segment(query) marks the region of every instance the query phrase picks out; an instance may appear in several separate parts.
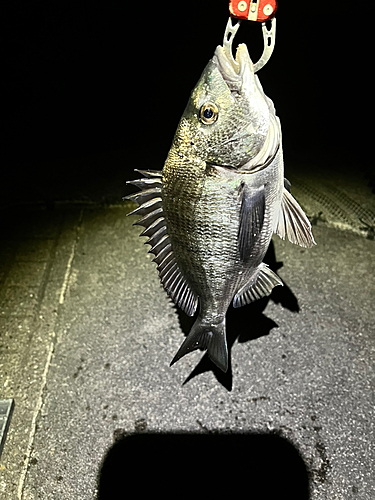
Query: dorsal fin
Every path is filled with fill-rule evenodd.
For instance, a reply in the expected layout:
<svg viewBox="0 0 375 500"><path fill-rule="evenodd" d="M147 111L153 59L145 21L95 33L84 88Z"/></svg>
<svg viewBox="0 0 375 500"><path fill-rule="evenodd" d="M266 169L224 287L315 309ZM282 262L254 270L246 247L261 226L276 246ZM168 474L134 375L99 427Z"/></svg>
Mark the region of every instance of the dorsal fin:
<svg viewBox="0 0 375 500"><path fill-rule="evenodd" d="M145 190L129 195L128 195L123 198L135 202L139 205L141 205L147 201L154 199L155 199L155 196L161 193L161 188L159 187L152 187L154 188L146 189Z"/></svg>
<svg viewBox="0 0 375 500"><path fill-rule="evenodd" d="M256 273L248 283L238 291L233 300L233 307L238 308L270 294L275 286L283 284L280 278L265 264L261 263L257 269Z"/></svg>
<svg viewBox="0 0 375 500"><path fill-rule="evenodd" d="M136 170L146 176L146 178L127 182L134 185L144 190L137 193L129 195L123 198L135 201L139 207L126 215L134 215L138 214L143 216L133 225L140 225L145 228L140 236L147 236L149 240L144 243L151 245L150 253L155 255L154 260L158 266L159 276L165 290L172 299L184 312L190 316L194 316L198 302L197 296L192 291L181 272L175 259L167 230L166 221L163 215L161 192L161 172L157 171L150 171Z"/></svg>
<svg viewBox="0 0 375 500"><path fill-rule="evenodd" d="M162 179L159 177L154 177L150 178L146 178L128 181L125 183L128 184L134 185L141 189L148 189L158 187L160 188L162 185Z"/></svg>
<svg viewBox="0 0 375 500"><path fill-rule="evenodd" d="M290 242L305 247L310 247L316 244L311 229L311 225L307 217L298 203L288 190L284 186L282 201L274 232L284 240L286 236Z"/></svg>
<svg viewBox="0 0 375 500"><path fill-rule="evenodd" d="M140 173L146 177L147 178L160 177L161 179L162 175L162 171L156 170L145 170L135 169L135 171Z"/></svg>

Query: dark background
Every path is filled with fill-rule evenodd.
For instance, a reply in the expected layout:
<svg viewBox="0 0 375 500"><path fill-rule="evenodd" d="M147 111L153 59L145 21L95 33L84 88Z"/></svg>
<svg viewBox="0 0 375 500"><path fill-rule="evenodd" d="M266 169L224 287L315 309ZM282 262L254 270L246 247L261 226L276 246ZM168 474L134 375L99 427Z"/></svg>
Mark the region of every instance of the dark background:
<svg viewBox="0 0 375 500"><path fill-rule="evenodd" d="M83 1L28 0L11 2L1 8L6 41L3 46L2 77L5 87L2 93L2 119L4 123L2 155L2 203L16 200L95 199L118 201L128 188L124 180L134 177L133 168L162 168L179 119L192 89L217 45L221 44L229 12L227 0L192 0L178 4L169 0L163 2ZM355 168L359 175L368 168L366 138L367 95L357 80L367 70L361 59L361 47L365 46L360 22L349 15L344 3L326 5L323 11L315 2L280 1L277 16L276 48L270 61L258 74L267 95L274 101L282 125L285 160L303 166L325 165L328 169ZM254 63L262 52L261 25L244 21L235 41L247 43Z"/></svg>

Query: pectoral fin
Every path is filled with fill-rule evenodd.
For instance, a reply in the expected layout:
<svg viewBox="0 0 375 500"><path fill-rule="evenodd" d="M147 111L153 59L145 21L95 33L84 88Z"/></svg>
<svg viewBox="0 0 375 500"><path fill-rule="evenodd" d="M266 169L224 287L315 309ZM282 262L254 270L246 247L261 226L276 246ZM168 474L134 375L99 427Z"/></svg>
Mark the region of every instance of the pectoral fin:
<svg viewBox="0 0 375 500"><path fill-rule="evenodd" d="M298 203L287 189L284 186L282 201L276 225L275 232L280 238L285 239L286 236L290 242L305 247L310 247L316 244L311 229L311 225L307 217Z"/></svg>
<svg viewBox="0 0 375 500"><path fill-rule="evenodd" d="M245 184L242 184L240 218L240 222L238 236L238 242L241 259L246 262L250 258L251 250L262 229L264 219L265 201L264 186L253 192L249 192L249 191Z"/></svg>

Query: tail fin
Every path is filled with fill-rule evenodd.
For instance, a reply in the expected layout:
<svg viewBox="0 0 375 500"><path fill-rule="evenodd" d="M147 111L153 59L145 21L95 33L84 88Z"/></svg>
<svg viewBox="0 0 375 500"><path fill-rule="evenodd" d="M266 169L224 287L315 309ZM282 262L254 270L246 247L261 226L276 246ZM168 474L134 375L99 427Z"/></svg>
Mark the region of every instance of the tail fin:
<svg viewBox="0 0 375 500"><path fill-rule="evenodd" d="M225 316L220 323L214 325L210 324L205 324L199 315L187 337L179 349L172 361L171 366L182 357L192 351L198 349L207 350L209 358L224 372L226 372L228 368L228 353L226 340L225 321Z"/></svg>

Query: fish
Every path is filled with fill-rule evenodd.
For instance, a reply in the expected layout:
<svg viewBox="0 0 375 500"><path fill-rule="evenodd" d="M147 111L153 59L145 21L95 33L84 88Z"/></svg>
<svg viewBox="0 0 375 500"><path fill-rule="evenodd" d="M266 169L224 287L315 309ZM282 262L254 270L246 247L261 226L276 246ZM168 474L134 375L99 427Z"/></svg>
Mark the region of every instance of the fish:
<svg viewBox="0 0 375 500"><path fill-rule="evenodd" d="M274 287L284 283L263 261L273 234L305 248L315 245L310 222L290 191L290 184L284 177L281 125L272 100L265 95L247 48L246 44L239 44L234 59L231 47L224 43L217 47L192 92L179 123L162 170L136 170L144 177L128 182L141 190L124 198L137 202L138 207L129 214L141 216L134 224L145 228L140 235L148 238L162 285L174 303L190 316L199 311L193 326L172 360L171 365L187 354L197 349L205 351L214 364L224 372L228 371L228 353L225 321L227 310L230 304L238 308L271 294Z"/></svg>

